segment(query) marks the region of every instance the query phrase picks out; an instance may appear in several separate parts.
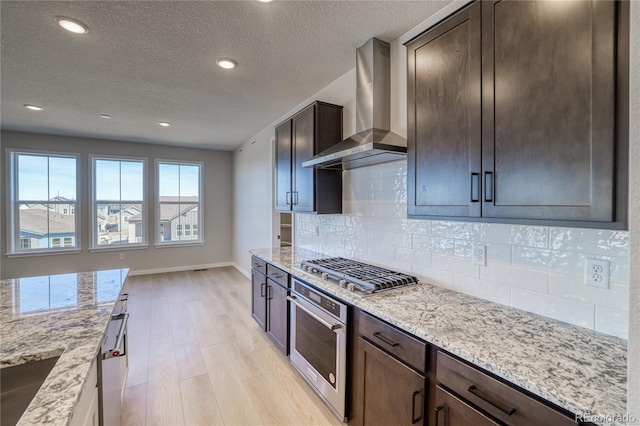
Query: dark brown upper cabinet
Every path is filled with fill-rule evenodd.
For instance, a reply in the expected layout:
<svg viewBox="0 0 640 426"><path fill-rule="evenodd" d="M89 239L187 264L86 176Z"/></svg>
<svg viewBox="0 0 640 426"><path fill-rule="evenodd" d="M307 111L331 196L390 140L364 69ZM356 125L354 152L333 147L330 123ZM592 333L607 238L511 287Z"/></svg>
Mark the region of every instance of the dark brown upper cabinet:
<svg viewBox="0 0 640 426"><path fill-rule="evenodd" d="M275 210L325 214L342 213L342 172L338 170L319 170L301 167L304 161L342 140L342 106L319 102L315 102L277 126L275 130L276 146L276 183Z"/></svg>
<svg viewBox="0 0 640 426"><path fill-rule="evenodd" d="M408 43L408 216L416 218L433 218L614 228L626 228L628 140L628 3L603 1L484 1L471 4Z"/></svg>

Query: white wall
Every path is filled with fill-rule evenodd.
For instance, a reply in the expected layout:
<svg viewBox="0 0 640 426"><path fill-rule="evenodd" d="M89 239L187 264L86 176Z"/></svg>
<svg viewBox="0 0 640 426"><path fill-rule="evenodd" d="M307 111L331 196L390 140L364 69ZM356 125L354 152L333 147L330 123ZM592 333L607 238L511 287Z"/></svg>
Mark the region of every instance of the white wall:
<svg viewBox="0 0 640 426"><path fill-rule="evenodd" d="M631 49L630 118L630 247L630 299L629 341L628 346L629 351L628 370L628 412L640 421L640 260L640 121L637 117L640 117L640 2L632 1L630 5L631 11L631 29L630 43Z"/></svg>
<svg viewBox="0 0 640 426"><path fill-rule="evenodd" d="M31 257L6 258L6 220L0 222L2 278L129 267L134 271L159 271L177 269L184 270L231 262L232 224L232 192L232 153L227 152L105 140L16 132L2 131L2 164L4 169L7 148L69 152L81 154L81 185L79 205L81 217L80 238L82 252L78 254L61 254ZM90 209L89 197L90 175L88 158L89 154L118 155L140 157L146 157L148 161L147 177L148 181L147 196L149 210L147 231L151 237L155 236L155 165L155 158L204 162L204 221L203 225L205 245L154 248L154 239L150 237L150 247L146 249L133 249L88 253L90 237ZM6 212L6 188L2 187L1 211ZM119 253L124 253L124 260L119 260Z"/></svg>

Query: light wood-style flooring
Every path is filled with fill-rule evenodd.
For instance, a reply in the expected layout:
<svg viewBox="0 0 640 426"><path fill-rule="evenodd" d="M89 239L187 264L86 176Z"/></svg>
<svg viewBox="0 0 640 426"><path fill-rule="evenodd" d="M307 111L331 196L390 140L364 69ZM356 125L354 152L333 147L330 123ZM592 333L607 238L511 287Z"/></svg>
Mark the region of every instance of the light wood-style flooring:
<svg viewBox="0 0 640 426"><path fill-rule="evenodd" d="M124 396L122 425L337 425L341 424L290 364L288 359L277 350L251 317L250 281L232 267L131 277L126 281L129 293L129 372Z"/></svg>

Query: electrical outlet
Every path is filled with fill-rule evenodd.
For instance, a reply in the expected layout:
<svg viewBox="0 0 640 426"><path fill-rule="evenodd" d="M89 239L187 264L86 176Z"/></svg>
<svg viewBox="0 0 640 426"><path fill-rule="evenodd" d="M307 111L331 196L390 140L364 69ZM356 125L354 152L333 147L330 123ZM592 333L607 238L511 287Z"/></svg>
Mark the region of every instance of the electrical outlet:
<svg viewBox="0 0 640 426"><path fill-rule="evenodd" d="M125 256L124 258L124 253L119 253L119 260L124 260Z"/></svg>
<svg viewBox="0 0 640 426"><path fill-rule="evenodd" d="M585 285L597 287L605 289L609 289L609 276L610 264L608 260L594 259L586 259L585 264L585 275L584 279Z"/></svg>
<svg viewBox="0 0 640 426"><path fill-rule="evenodd" d="M474 245L472 248L472 265L486 266L486 246L480 245Z"/></svg>

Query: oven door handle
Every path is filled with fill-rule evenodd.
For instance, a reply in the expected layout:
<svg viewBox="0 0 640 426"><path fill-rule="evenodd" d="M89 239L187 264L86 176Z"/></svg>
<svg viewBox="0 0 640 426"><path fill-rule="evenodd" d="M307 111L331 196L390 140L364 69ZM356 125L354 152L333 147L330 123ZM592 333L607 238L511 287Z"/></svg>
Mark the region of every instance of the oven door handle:
<svg viewBox="0 0 640 426"><path fill-rule="evenodd" d="M331 324L298 302L296 296L287 296L287 300L288 300L299 308L304 311L315 319L327 328L333 331L342 328L342 324Z"/></svg>

